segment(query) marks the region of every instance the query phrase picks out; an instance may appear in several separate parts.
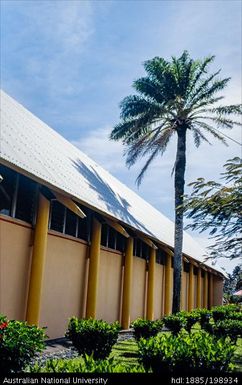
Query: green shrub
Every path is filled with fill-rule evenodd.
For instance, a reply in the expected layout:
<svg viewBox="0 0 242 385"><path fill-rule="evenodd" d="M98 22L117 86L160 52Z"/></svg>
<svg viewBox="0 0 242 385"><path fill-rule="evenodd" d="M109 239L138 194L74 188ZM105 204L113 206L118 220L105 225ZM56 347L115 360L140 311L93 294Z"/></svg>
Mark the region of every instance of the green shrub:
<svg viewBox="0 0 242 385"><path fill-rule="evenodd" d="M185 370L191 374L193 373L197 375L201 373L208 373L217 371L228 372L232 367L231 360L235 350L235 346L230 344L223 339L218 339L204 331L195 332L190 334L183 329L177 336L165 333L149 339L148 340L142 339L138 342L139 351L138 353L140 362L141 362L146 370L150 369L155 373L183 371Z"/></svg>
<svg viewBox="0 0 242 385"><path fill-rule="evenodd" d="M225 320L228 316L228 315L227 311L226 311L222 309L214 309L212 312L212 316L214 321L216 322L218 321Z"/></svg>
<svg viewBox="0 0 242 385"><path fill-rule="evenodd" d="M102 359L108 357L111 351L113 346L117 341L119 332L121 328L118 322L110 324L102 320L86 319L78 319L75 317L71 317L68 324L68 329L66 335L72 342L77 351L81 354L93 355L93 359Z"/></svg>
<svg viewBox="0 0 242 385"><path fill-rule="evenodd" d="M183 327L185 327L186 323L186 322L185 318L177 313L177 315L173 315L165 316L163 319L164 324L174 335L178 334Z"/></svg>
<svg viewBox="0 0 242 385"><path fill-rule="evenodd" d="M0 373L5 373L18 372L22 370L30 361L37 353L44 349L45 346L44 341L46 337L44 329L39 328L36 326L29 326L26 322L13 320L7 321L6 317L1 315L0 320Z"/></svg>
<svg viewBox="0 0 242 385"><path fill-rule="evenodd" d="M211 310L218 309L222 309L228 313L228 314L232 312L240 312L242 309L240 305L238 304L227 304L229 305L224 305L213 307L213 309Z"/></svg>
<svg viewBox="0 0 242 385"><path fill-rule="evenodd" d="M209 322L205 323L203 325L203 330L211 334L213 334L213 323Z"/></svg>
<svg viewBox="0 0 242 385"><path fill-rule="evenodd" d="M193 326L199 321L200 321L200 315L199 313L195 311L189 312L185 311L181 311L181 312L175 314L178 316L183 318L184 320L184 325L183 327L189 332L190 332Z"/></svg>
<svg viewBox="0 0 242 385"><path fill-rule="evenodd" d="M206 329L209 322L211 318L211 311L205 308L200 308L192 311L192 313L194 313L198 314L199 318L199 321L202 329Z"/></svg>
<svg viewBox="0 0 242 385"><path fill-rule="evenodd" d="M115 363L114 358L103 360L95 360L90 356L86 355L82 358L68 359L51 359L46 362L44 366L36 363L36 364L28 367L26 372L35 373L133 373L144 372L144 368L138 365L133 367L128 367L124 365Z"/></svg>
<svg viewBox="0 0 242 385"><path fill-rule="evenodd" d="M0 325L5 322L7 321L7 317L5 315L1 314L0 315Z"/></svg>
<svg viewBox="0 0 242 385"><path fill-rule="evenodd" d="M242 321L242 313L240 312L233 312L229 315L229 319L234 320Z"/></svg>
<svg viewBox="0 0 242 385"><path fill-rule="evenodd" d="M226 338L228 335L235 344L237 340L237 339L242 336L242 321L238 320L232 320L228 319L226 320L218 321L213 327L213 333L220 338Z"/></svg>
<svg viewBox="0 0 242 385"><path fill-rule="evenodd" d="M231 315L237 312L240 312L240 306L236 304L230 304L228 305L218 306L211 309L213 310L211 310L214 321L216 322L218 321L227 319L231 317Z"/></svg>
<svg viewBox="0 0 242 385"><path fill-rule="evenodd" d="M132 323L131 326L134 330L135 339L138 340L143 337L144 338L148 338L156 335L162 330L163 322L160 320L153 321L141 319L139 318Z"/></svg>

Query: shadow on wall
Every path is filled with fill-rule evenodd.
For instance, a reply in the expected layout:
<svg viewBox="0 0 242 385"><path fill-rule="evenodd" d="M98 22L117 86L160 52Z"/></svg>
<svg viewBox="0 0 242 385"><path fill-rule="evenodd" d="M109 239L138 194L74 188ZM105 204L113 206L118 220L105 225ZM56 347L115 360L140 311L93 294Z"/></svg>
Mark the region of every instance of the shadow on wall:
<svg viewBox="0 0 242 385"><path fill-rule="evenodd" d="M98 196L98 199L104 202L106 207L108 211L118 218L129 224L137 229L153 236L154 236L148 229L131 214L129 210L131 206L127 200L123 198L112 189L101 177L92 166L88 167L79 159L72 162L74 166L78 171L86 180L90 188L95 191Z"/></svg>

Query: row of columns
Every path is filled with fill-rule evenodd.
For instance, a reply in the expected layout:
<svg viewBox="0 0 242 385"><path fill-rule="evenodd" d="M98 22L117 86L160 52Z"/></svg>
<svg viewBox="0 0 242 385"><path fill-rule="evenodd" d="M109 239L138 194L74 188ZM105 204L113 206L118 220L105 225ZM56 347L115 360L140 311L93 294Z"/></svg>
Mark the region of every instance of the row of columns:
<svg viewBox="0 0 242 385"><path fill-rule="evenodd" d="M206 271L204 271L204 273L203 294L202 291L202 281L201 272L202 272L200 267L197 267L197 282L196 289L197 287L196 294L196 307L198 308L202 307L207 308L211 308L213 305L213 274ZM195 288L194 281L194 269L195 265L192 263L190 263L189 274L189 279L188 302L188 311L191 311L194 307L195 295L194 286ZM203 295L203 304L202 301L202 293Z"/></svg>
<svg viewBox="0 0 242 385"><path fill-rule="evenodd" d="M39 324L42 290L47 241L50 202L40 193L38 211L35 230L30 279L26 319L29 324ZM90 250L89 258L90 258L88 278L86 309L86 317L96 318L96 314L98 285L98 281L100 261L101 229L101 223L94 218L93 220ZM127 329L130 324L130 320L132 289L133 265L133 237L128 237L126 243L125 258L121 319L122 328ZM150 320L154 319L155 278L156 252L154 248L150 248L150 256L148 270L147 305L146 310L146 318ZM164 314L167 315L171 313L172 291L172 253L168 250L166 255L165 276L165 285ZM203 289L203 307L211 307L213 302L213 277L210 273L208 281L208 274L205 270ZM191 262L189 273L188 308L189 311L194 308L194 266ZM201 307L201 295L202 291L201 278L201 268L198 267L196 301L197 307Z"/></svg>

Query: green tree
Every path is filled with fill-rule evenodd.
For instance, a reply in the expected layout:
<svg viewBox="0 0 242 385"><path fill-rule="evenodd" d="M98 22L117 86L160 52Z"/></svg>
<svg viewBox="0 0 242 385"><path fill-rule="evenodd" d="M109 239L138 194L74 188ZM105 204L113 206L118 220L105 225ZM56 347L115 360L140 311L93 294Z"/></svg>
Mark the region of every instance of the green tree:
<svg viewBox="0 0 242 385"><path fill-rule="evenodd" d="M175 224L174 247L174 278L173 301L173 312L179 311L180 307L181 276L182 270L183 217L183 202L186 161L186 139L188 131L193 134L196 146L199 146L202 140L209 141L204 134L209 133L222 142L226 143L223 136L216 128L232 128L234 124L239 124L231 119L230 115L242 113L241 105L218 106L218 102L224 97L218 95L219 91L223 90L231 78L218 79L219 71L208 75L207 69L210 63L214 60L214 56L210 56L202 60L192 60L187 51L178 58L173 57L170 62L160 57L156 57L143 63L147 75L133 82L133 86L137 94L126 97L121 103L121 122L114 127L109 138L116 140L121 140L126 147L126 164L131 167L140 157L147 156L145 164L137 178L137 183L139 184L151 162L158 154L162 155L166 149L170 139L175 134L177 138L177 148L174 168L175 174Z"/></svg>
<svg viewBox="0 0 242 385"><path fill-rule="evenodd" d="M195 182L188 184L193 188L191 194L185 197L184 205L185 215L193 221L187 227L201 232L208 230L215 242L208 248L209 252L209 258L214 259L222 257L226 257L232 259L241 258L242 232L242 162L240 158L236 157L225 163L224 167L225 171L221 174L223 183L219 183L214 181L207 181L203 178L198 178Z"/></svg>
<svg viewBox="0 0 242 385"><path fill-rule="evenodd" d="M228 276L225 280L224 285L224 293L230 296L232 296L235 291L240 290L242 289L242 265L237 265L233 270L232 274L228 274Z"/></svg>

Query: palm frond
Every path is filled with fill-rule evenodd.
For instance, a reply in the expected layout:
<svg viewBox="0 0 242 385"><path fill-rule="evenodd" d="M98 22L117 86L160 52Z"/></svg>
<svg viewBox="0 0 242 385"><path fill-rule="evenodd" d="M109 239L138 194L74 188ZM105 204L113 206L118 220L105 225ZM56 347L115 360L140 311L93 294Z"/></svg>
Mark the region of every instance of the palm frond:
<svg viewBox="0 0 242 385"><path fill-rule="evenodd" d="M146 162L144 166L138 176L136 180L137 185L139 186L141 183L145 173L147 170L150 164L158 154L159 152L159 148L157 147L156 149L151 155Z"/></svg>
<svg viewBox="0 0 242 385"><path fill-rule="evenodd" d="M144 68L148 75L150 79L154 81L159 84L162 84L164 79L164 74L169 71L170 66L169 62L168 62L163 58L158 57L154 57L153 59L145 61L144 64Z"/></svg>
<svg viewBox="0 0 242 385"><path fill-rule="evenodd" d="M242 113L242 104L234 104L236 105L219 106L212 109L211 108L211 112L216 113L222 115L236 114L241 115Z"/></svg>
<svg viewBox="0 0 242 385"><path fill-rule="evenodd" d="M218 71L214 73L208 77L204 79L200 79L200 81L195 84L188 98L188 102L193 105L195 104L193 101L198 98L199 101L198 95L202 94L206 90L207 90L209 86L216 77L220 72L222 70L218 70Z"/></svg>
<svg viewBox="0 0 242 385"><path fill-rule="evenodd" d="M194 140L196 147L199 147L201 143L201 139L202 140L210 144L211 146L211 143L205 136L198 127L194 126L196 127L192 127L193 137L194 135Z"/></svg>
<svg viewBox="0 0 242 385"><path fill-rule="evenodd" d="M242 126L242 123L229 119L221 117L204 116L203 119L211 120L212 121L218 125L216 126L228 128L230 129L233 128L234 125L241 126Z"/></svg>
<svg viewBox="0 0 242 385"><path fill-rule="evenodd" d="M194 142L197 148L198 146L199 148L201 141L201 140L200 136L197 131L197 130L194 129L193 132L194 138Z"/></svg>
<svg viewBox="0 0 242 385"><path fill-rule="evenodd" d="M139 157L145 156L158 148L161 154L162 155L165 150L168 143L174 131L172 128L167 128L164 123L164 126L160 126L143 136L138 140L131 145L126 153L127 156L126 160L126 164L130 167L134 164Z"/></svg>
<svg viewBox="0 0 242 385"><path fill-rule="evenodd" d="M110 137L111 140L116 140L116 141L121 139L125 140L125 138L130 132L134 126L135 123L134 120L125 120L127 121L123 121L116 125L111 132Z"/></svg>
<svg viewBox="0 0 242 385"><path fill-rule="evenodd" d="M158 146L160 149L161 154L163 155L164 152L171 137L175 132L175 130L171 127L167 127L162 130L157 138L155 138L152 144L152 145L154 148Z"/></svg>
<svg viewBox="0 0 242 385"><path fill-rule="evenodd" d="M152 100L158 103L163 104L167 99L167 94L164 99L164 93L160 85L153 80L148 77L143 77L134 81L133 85L136 91L143 95L143 96ZM175 96L173 92L172 97Z"/></svg>
<svg viewBox="0 0 242 385"><path fill-rule="evenodd" d="M189 117L192 117L199 113L204 112L212 112L212 109L210 108L203 109L203 107L211 105L216 103L224 98L224 96L220 96L218 97L213 97L207 100L204 100L192 107L189 107L191 108L187 110L192 112L191 113L190 115L189 113Z"/></svg>
<svg viewBox="0 0 242 385"><path fill-rule="evenodd" d="M159 134L159 131L152 130L142 136L130 145L127 150L126 153L127 156L126 161L127 166L130 167L135 163L138 158L143 156L146 152L150 151L153 142Z"/></svg>
<svg viewBox="0 0 242 385"><path fill-rule="evenodd" d="M187 51L184 51L180 58L178 58L172 57L172 63L171 70L173 70L173 74L177 84L177 88L179 96L183 98L185 100L191 78L191 73L193 64L193 60L192 59L191 60Z"/></svg>
<svg viewBox="0 0 242 385"><path fill-rule="evenodd" d="M226 79L218 80L214 81L211 85L210 87L206 87L203 89L201 89L201 92L198 92L191 102L191 104L189 104L193 107L196 106L197 103L201 103L203 100L206 101L210 100L213 96L215 94L219 91L224 89L228 82L229 82L230 78L224 78Z"/></svg>
<svg viewBox="0 0 242 385"><path fill-rule="evenodd" d="M227 142L226 141L223 136L218 133L215 128L208 124L204 122L200 121L196 121L194 124L199 126L200 127L204 129L217 139L221 141L224 145L228 146Z"/></svg>
<svg viewBox="0 0 242 385"><path fill-rule="evenodd" d="M129 144L129 143L138 138L143 134L147 132L155 121L156 121L153 117L148 114L144 115L142 115L135 118L129 119L122 121L117 125L114 128L111 133L110 138L114 140L118 140L122 139L123 143Z"/></svg>
<svg viewBox="0 0 242 385"><path fill-rule="evenodd" d="M214 61L215 57L214 54L213 56L209 56L207 57L202 61L196 60L198 61L193 61L193 78L190 84L190 88L189 91L192 92L194 88L198 83L198 82L203 74L207 73L206 69L208 65Z"/></svg>
<svg viewBox="0 0 242 385"><path fill-rule="evenodd" d="M120 117L124 120L130 118L136 117L143 114L151 114L154 116L158 116L160 112L161 106L155 102L136 95L131 95L127 97L123 99L123 100L120 104L121 112Z"/></svg>

